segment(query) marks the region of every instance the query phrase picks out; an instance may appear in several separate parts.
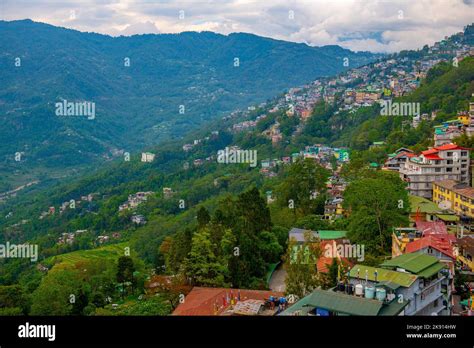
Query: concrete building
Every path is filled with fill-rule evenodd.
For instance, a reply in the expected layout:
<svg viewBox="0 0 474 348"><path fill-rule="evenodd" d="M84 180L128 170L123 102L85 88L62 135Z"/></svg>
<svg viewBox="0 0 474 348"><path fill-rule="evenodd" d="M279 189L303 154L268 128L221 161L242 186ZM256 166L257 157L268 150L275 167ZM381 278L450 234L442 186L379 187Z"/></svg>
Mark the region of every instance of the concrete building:
<svg viewBox="0 0 474 348"><path fill-rule="evenodd" d="M469 106L469 125L466 129L466 134L469 136L474 136L474 102L471 102Z"/></svg>
<svg viewBox="0 0 474 348"><path fill-rule="evenodd" d="M408 274L416 277L414 283L409 287L402 289L397 295L402 294L403 298L408 299L410 304L405 308L406 315L451 315L452 311L452 293L451 295L453 277L452 273L443 262L441 262L434 256L421 253L408 253L384 262L380 267L402 274Z"/></svg>
<svg viewBox="0 0 474 348"><path fill-rule="evenodd" d="M412 253L399 256L390 260L386 261L378 268L362 265L355 265L349 273L349 283L359 288L364 297L368 291L371 293L379 288L384 289L388 300L398 299L400 301L408 301L408 305L404 309L404 315L432 315L434 312L437 315L450 315L451 311L449 276L449 271L445 269L445 265L438 261L434 256L426 255L419 253Z"/></svg>
<svg viewBox="0 0 474 348"><path fill-rule="evenodd" d="M468 235L462 237L457 240L458 249L457 256L457 261L460 263L462 271L474 272L474 235Z"/></svg>
<svg viewBox="0 0 474 348"><path fill-rule="evenodd" d="M389 299L383 298L377 299L373 297L367 298L364 296L357 296L351 285L340 288L336 288L328 290L315 290L310 294L298 301L280 314L282 316L400 316L405 314L405 308L408 304L408 300L399 301L396 299Z"/></svg>
<svg viewBox="0 0 474 348"><path fill-rule="evenodd" d="M395 171L399 171L400 169L404 164L407 160L409 158L417 156L411 150L404 148L400 148L393 153L388 155L388 158L385 163L382 169L387 170Z"/></svg>
<svg viewBox="0 0 474 348"><path fill-rule="evenodd" d="M464 183L459 183L453 180L444 180L442 181L437 181L433 183L433 201L439 205L445 207L460 216L465 216L474 220L474 188Z"/></svg>
<svg viewBox="0 0 474 348"><path fill-rule="evenodd" d="M424 151L419 156L408 158L399 171L401 179L407 182L409 193L414 195L431 199L432 195L432 183L436 181L448 180L454 180L468 184L470 182L469 171L470 162L469 149L453 144L447 144Z"/></svg>

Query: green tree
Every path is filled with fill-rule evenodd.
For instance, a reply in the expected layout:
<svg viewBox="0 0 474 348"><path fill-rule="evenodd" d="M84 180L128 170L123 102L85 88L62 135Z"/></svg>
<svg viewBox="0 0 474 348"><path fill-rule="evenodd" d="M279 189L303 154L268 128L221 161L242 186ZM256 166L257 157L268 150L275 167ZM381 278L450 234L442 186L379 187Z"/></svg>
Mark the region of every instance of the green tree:
<svg viewBox="0 0 474 348"><path fill-rule="evenodd" d="M72 305L75 299L79 294L83 287L83 283L80 277L80 272L71 266L63 265L55 265L43 279L40 285L32 295L31 315L52 315L59 316L72 314Z"/></svg>
<svg viewBox="0 0 474 348"><path fill-rule="evenodd" d="M300 244L293 240L289 240L284 266L287 272L287 276L285 280L287 294L296 296L302 298L315 289L320 283L317 271L317 261L321 254L319 242L312 237L309 233L306 233L304 242Z"/></svg>
<svg viewBox="0 0 474 348"><path fill-rule="evenodd" d="M324 168L311 159L303 159L305 160L300 160L289 167L288 172L283 181L277 189L278 199L281 206L288 206L292 202L294 203L295 211L299 211L304 215L314 213L316 209L316 201L311 196L314 191L321 193L324 191L327 180L330 174L329 171Z"/></svg>
<svg viewBox="0 0 474 348"><path fill-rule="evenodd" d="M130 256L121 256L118 260L117 270L116 277L117 283L121 285L121 289L122 297L127 290L128 286L131 286L133 291L136 281L134 277L135 267L133 260Z"/></svg>
<svg viewBox="0 0 474 348"><path fill-rule="evenodd" d="M346 210L350 212L348 227L348 237L351 241L365 245L367 251L376 254L381 254L388 253L390 249L392 227L404 226L408 224L409 201L405 185L396 174L392 173L378 172L373 172L374 177L371 177L359 179L349 184L344 193L344 206Z"/></svg>
<svg viewBox="0 0 474 348"><path fill-rule="evenodd" d="M190 279L192 284L202 286L222 286L225 284L224 280L225 270L224 266L220 263L214 252L215 247L212 245L210 233L208 228L204 228L193 234L191 250L188 257L184 260L184 268L186 276Z"/></svg>
<svg viewBox="0 0 474 348"><path fill-rule="evenodd" d="M201 228L202 228L208 224L211 218L209 213L205 207L201 206L198 211L197 214L198 227Z"/></svg>

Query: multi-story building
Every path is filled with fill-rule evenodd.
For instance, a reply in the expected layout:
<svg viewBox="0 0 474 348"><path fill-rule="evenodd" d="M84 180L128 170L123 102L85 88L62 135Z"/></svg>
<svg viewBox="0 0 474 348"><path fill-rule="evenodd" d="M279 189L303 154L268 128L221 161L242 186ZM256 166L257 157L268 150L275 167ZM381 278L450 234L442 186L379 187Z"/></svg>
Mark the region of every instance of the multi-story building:
<svg viewBox="0 0 474 348"><path fill-rule="evenodd" d="M328 199L325 203L324 210L324 218L330 220L336 219L342 217L344 213L344 210L342 205L343 203L343 198L330 198L332 199Z"/></svg>
<svg viewBox="0 0 474 348"><path fill-rule="evenodd" d="M416 227L411 230L407 228L400 230L398 228L392 236L392 258L404 254L417 253L430 255L436 257L440 262L446 266L447 271L443 271L447 274L447 278L442 285L442 291L444 299L448 305L447 308L452 308L454 304L451 294L454 289L454 284L453 279L455 271L456 253L456 246L455 248L456 239L454 235L447 233L446 226L441 225L441 222L418 222Z"/></svg>
<svg viewBox="0 0 474 348"><path fill-rule="evenodd" d="M317 289L291 306L280 314L282 316L402 316L406 314L404 310L408 304L408 300L399 301L395 298L390 298L379 296L375 299L375 291L373 296L361 296L355 292L355 287L351 285L342 285L341 289L338 287L328 290Z"/></svg>
<svg viewBox="0 0 474 348"><path fill-rule="evenodd" d="M381 264L382 268L402 273L406 273L417 276L412 287L400 292L404 298L409 300L409 304L405 309L406 315L451 315L453 303L452 298L453 273L445 263L440 261L434 256L421 253L408 253L398 257L388 260Z"/></svg>
<svg viewBox="0 0 474 348"><path fill-rule="evenodd" d="M474 188L464 183L460 183L453 180L444 180L442 181L437 181L433 183L433 201L439 205L444 206L448 209L453 211L460 216L465 216L474 219Z"/></svg>
<svg viewBox="0 0 474 348"><path fill-rule="evenodd" d="M385 166L381 169L388 170L399 171L401 167L406 162L408 158L417 156L411 150L404 148L400 148L393 153L388 155L388 158L384 165Z"/></svg>
<svg viewBox="0 0 474 348"><path fill-rule="evenodd" d="M474 272L474 239L473 235L469 235L458 239L457 241L458 249L457 256L457 260L461 265L461 270L465 270L467 271Z"/></svg>
<svg viewBox="0 0 474 348"><path fill-rule="evenodd" d="M388 299L396 299L404 301L408 301L408 305L404 308L404 315L431 315L434 313L442 315L450 315L451 311L450 291L452 287L448 284L451 280L449 274L449 270L433 256L417 253L411 253L402 255L382 263L379 268L362 265L355 265L349 273L349 282L356 287L362 285L362 289L363 293L375 291L380 287L386 291Z"/></svg>
<svg viewBox="0 0 474 348"><path fill-rule="evenodd" d="M456 119L456 120L447 121L443 123L443 124L439 126L435 126L434 137L434 146L441 146L447 144L452 143L455 138L460 136L464 131L464 125L461 120Z"/></svg>
<svg viewBox="0 0 474 348"><path fill-rule="evenodd" d="M469 154L469 149L461 147L455 144L446 144L422 152L419 156L408 158L399 171L401 179L408 183L408 189L411 194L431 199L432 195L432 182L439 181L450 179L465 183L469 183L470 179L469 174L470 159Z"/></svg>

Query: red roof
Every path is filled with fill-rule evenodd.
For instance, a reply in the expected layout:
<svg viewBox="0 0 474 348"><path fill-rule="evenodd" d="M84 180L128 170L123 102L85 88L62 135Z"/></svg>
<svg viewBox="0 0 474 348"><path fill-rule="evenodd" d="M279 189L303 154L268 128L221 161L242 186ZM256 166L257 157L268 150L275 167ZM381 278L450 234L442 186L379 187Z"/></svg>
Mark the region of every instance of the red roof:
<svg viewBox="0 0 474 348"><path fill-rule="evenodd" d="M284 293L272 291L248 290L239 289L219 288L194 287L191 291L179 305L173 313L173 315L190 316L209 316L216 315L216 310L218 315L225 311L229 307L231 297L236 301L239 294L242 301L247 299L260 300L268 299L272 295L275 297L280 297L284 295ZM228 297L229 299L224 307L224 298Z"/></svg>
<svg viewBox="0 0 474 348"><path fill-rule="evenodd" d="M455 259L453 252L453 248L450 241L444 237L431 235L430 236L424 237L414 241L407 243L406 248L406 252L409 253L413 252L429 247L431 247L439 251L453 259Z"/></svg>
<svg viewBox="0 0 474 348"><path fill-rule="evenodd" d="M469 150L469 148L465 148L452 143L448 144L447 144L434 148L440 151L451 150Z"/></svg>
<svg viewBox="0 0 474 348"><path fill-rule="evenodd" d="M440 221L416 221L416 228L422 232L423 237L432 236L439 237L443 237L452 242L455 242L456 238L454 235L448 234L447 228L444 222Z"/></svg>
<svg viewBox="0 0 474 348"><path fill-rule="evenodd" d="M425 158L429 160L441 160L443 159L436 154L427 154L429 155L424 155Z"/></svg>
<svg viewBox="0 0 474 348"><path fill-rule="evenodd" d="M434 147L434 148L428 150L422 151L422 153L426 158L426 155L434 155L438 153L439 151L456 150L471 150L471 149L459 146L455 144L451 143L450 144L446 144L438 147Z"/></svg>
<svg viewBox="0 0 474 348"><path fill-rule="evenodd" d="M432 148L434 149L431 149L423 151L422 152L423 155L437 154L439 152L436 148Z"/></svg>

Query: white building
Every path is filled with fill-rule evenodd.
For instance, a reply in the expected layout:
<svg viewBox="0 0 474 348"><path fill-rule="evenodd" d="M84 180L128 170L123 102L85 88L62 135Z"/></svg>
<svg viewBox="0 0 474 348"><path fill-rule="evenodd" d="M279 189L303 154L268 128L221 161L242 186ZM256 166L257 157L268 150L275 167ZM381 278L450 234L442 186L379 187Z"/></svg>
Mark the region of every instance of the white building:
<svg viewBox="0 0 474 348"><path fill-rule="evenodd" d="M447 144L421 152L423 153L418 156L408 158L399 171L401 179L407 182L410 194L432 199L432 183L435 181L447 180L448 179L469 184L469 172L470 162L469 149L461 147L455 144Z"/></svg>

